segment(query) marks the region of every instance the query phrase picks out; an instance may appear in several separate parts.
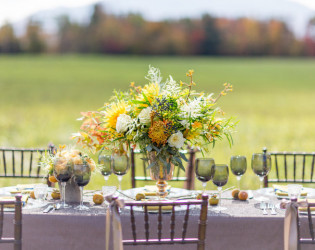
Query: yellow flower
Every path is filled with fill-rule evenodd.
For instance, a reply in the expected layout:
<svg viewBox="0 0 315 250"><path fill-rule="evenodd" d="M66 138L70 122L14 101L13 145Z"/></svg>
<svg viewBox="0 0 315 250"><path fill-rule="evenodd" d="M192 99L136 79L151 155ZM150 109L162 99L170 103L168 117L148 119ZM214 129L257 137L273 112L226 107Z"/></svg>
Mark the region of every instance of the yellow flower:
<svg viewBox="0 0 315 250"><path fill-rule="evenodd" d="M187 71L186 76L191 77L192 77L192 76L194 72L194 70L188 70L188 73Z"/></svg>
<svg viewBox="0 0 315 250"><path fill-rule="evenodd" d="M150 103L151 105L152 103L152 102L159 94L160 88L158 84L156 83L151 83L146 85L145 85L142 90L142 91L147 98ZM145 101L144 95L140 94L137 99L141 101ZM144 106L148 106L146 105L141 105Z"/></svg>
<svg viewBox="0 0 315 250"><path fill-rule="evenodd" d="M149 138L151 138L152 142L155 142L158 146L163 145L166 143L169 136L169 132L167 132L167 129L165 123L162 121L155 121L152 125L149 130Z"/></svg>
<svg viewBox="0 0 315 250"><path fill-rule="evenodd" d="M123 101L120 101L120 102L112 104L109 108L106 109L105 121L108 127L114 130L116 128L117 118L122 114L126 114L127 112L127 108L128 104Z"/></svg>
<svg viewBox="0 0 315 250"><path fill-rule="evenodd" d="M188 140L192 140L196 138L198 136L199 136L200 133L198 131L194 130L192 130L186 129L184 133L184 137Z"/></svg>

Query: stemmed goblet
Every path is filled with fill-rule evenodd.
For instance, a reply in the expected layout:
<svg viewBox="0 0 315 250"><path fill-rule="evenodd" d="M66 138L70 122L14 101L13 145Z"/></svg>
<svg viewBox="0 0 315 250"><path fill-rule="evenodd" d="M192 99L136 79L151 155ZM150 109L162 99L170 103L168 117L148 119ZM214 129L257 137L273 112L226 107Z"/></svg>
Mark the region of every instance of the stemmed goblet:
<svg viewBox="0 0 315 250"><path fill-rule="evenodd" d="M100 154L98 158L98 163L102 166L100 167L101 173L104 177L105 182L105 186L107 186L107 182L112 172L111 163L111 155L101 154Z"/></svg>
<svg viewBox="0 0 315 250"><path fill-rule="evenodd" d="M62 189L61 198L62 196L61 207L63 208L70 207L68 206L70 205L66 204L65 193L65 187L68 180L72 177L73 171L73 162L71 161L67 161L66 159L62 158L56 158L55 162L54 163L54 175L59 182L60 182Z"/></svg>
<svg viewBox="0 0 315 250"><path fill-rule="evenodd" d="M129 169L130 167L130 160L128 155L125 151L124 153L114 153L111 157L111 163L112 169L114 174L117 175L119 183L119 191L121 191L121 183L123 175L125 175Z"/></svg>
<svg viewBox="0 0 315 250"><path fill-rule="evenodd" d="M35 184L34 190L34 194L38 205L45 205L45 202L44 201L47 195L48 191L48 185L46 184L37 184L36 186Z"/></svg>
<svg viewBox="0 0 315 250"><path fill-rule="evenodd" d="M268 153L256 153L252 155L251 167L255 174L259 177L260 181L260 189L264 188L263 187L263 185L264 177L268 175L271 169L271 155ZM261 196L260 197L254 198L258 201L266 201L269 199L268 198Z"/></svg>
<svg viewBox="0 0 315 250"><path fill-rule="evenodd" d="M234 175L236 176L238 184L238 188L240 188L240 181L242 174L243 176L246 171L247 167L247 161L245 156L241 156L240 155L236 156L231 156L230 165L231 170Z"/></svg>
<svg viewBox="0 0 315 250"><path fill-rule="evenodd" d="M195 170L196 178L200 181L202 182L203 189L203 193L205 193L206 189L207 182L211 180L212 178L212 166L216 164L215 163L214 159L210 158L206 159L206 158L199 159L199 157L196 161L196 166Z"/></svg>
<svg viewBox="0 0 315 250"><path fill-rule="evenodd" d="M226 207L222 207L221 204L221 194L222 188L228 181L229 174L229 170L228 165L224 164L214 164L216 165L212 166L213 172L212 182L218 187L219 195L219 203L217 207L213 209L216 211L218 211L220 212L227 209Z"/></svg>
<svg viewBox="0 0 315 250"><path fill-rule="evenodd" d="M86 163L82 163L84 164L75 164L74 167L74 171L73 176L74 180L79 187L80 189L80 196L81 194L80 201L80 205L76 207L75 208L75 209L80 210L89 210L89 208L87 206L83 205L83 192L84 186L85 186L89 183L91 175L91 171L90 166Z"/></svg>

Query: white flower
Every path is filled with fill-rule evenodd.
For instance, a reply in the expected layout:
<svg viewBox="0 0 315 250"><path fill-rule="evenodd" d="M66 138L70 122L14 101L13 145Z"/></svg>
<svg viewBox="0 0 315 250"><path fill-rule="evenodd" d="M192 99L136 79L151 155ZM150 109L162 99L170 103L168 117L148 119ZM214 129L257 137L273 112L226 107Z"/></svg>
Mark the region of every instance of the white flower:
<svg viewBox="0 0 315 250"><path fill-rule="evenodd" d="M172 77L173 76L169 76L169 80L168 78L162 88L162 94L166 96L174 96L178 95L181 89L180 87Z"/></svg>
<svg viewBox="0 0 315 250"><path fill-rule="evenodd" d="M123 133L127 131L132 122L132 118L128 115L124 114L121 114L117 119L116 127L116 131L119 133Z"/></svg>
<svg viewBox="0 0 315 250"><path fill-rule="evenodd" d="M175 147L179 149L180 148L183 146L186 139L184 138L182 133L180 132L176 132L178 133L173 134L169 137L168 142L171 147Z"/></svg>
<svg viewBox="0 0 315 250"><path fill-rule="evenodd" d="M152 111L151 107L146 107L148 108L143 109L138 116L138 120L139 119L141 124L150 124L151 120L151 111Z"/></svg>
<svg viewBox="0 0 315 250"><path fill-rule="evenodd" d="M190 117L194 119L199 117L202 116L201 111L201 102L199 98L196 99L192 101L188 104L185 103L185 104L181 106L181 110L185 118L189 118Z"/></svg>
<svg viewBox="0 0 315 250"><path fill-rule="evenodd" d="M190 125L188 121L186 120L181 120L180 122L182 125L183 126L187 129L189 129Z"/></svg>

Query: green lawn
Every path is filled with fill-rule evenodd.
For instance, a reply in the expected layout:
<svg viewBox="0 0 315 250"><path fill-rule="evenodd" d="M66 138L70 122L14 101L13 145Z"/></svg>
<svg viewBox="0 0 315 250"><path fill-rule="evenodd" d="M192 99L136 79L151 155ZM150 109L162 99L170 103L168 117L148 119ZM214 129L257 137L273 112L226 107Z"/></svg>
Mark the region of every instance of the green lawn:
<svg viewBox="0 0 315 250"><path fill-rule="evenodd" d="M250 168L250 157L252 153L261 151L262 146L266 146L271 150L315 151L315 60L307 59L229 58L185 57L134 57L112 56L16 56L8 57L0 56L0 146L31 147L45 146L50 142L57 144L66 144L73 143L70 138L71 134L79 129L80 123L76 120L80 115L80 111L94 110L103 105L108 99L114 88L126 91L130 82L134 81L138 84L146 84L144 77L150 64L160 68L164 77L171 75L177 80L186 80L185 72L189 69L194 69L197 89L217 93L221 90L223 82L231 82L234 87L234 92L223 98L219 105L223 107L228 116L235 116L239 121L237 132L234 136L234 145L231 149L226 142L219 142L211 154L217 162L228 163L231 155L238 154L246 155L248 159L248 171L242 179L242 188L255 188L259 186L258 179L252 172ZM102 176L94 175L92 183L86 188L100 188L104 183ZM17 182L0 179L0 186L8 185ZM235 177L231 176L228 186L236 184ZM113 175L110 179L111 184L115 185L118 181ZM130 181L125 181L124 188L130 187Z"/></svg>

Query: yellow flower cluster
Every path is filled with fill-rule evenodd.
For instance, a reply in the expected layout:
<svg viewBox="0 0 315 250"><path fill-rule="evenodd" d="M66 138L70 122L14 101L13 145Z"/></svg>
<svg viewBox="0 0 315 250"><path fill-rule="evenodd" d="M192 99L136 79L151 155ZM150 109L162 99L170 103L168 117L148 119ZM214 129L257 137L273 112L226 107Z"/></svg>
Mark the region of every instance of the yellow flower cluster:
<svg viewBox="0 0 315 250"><path fill-rule="evenodd" d="M168 137L170 136L165 124L163 121L154 121L152 125L149 130L149 138L151 138L152 142L155 142L158 146L166 144Z"/></svg>

